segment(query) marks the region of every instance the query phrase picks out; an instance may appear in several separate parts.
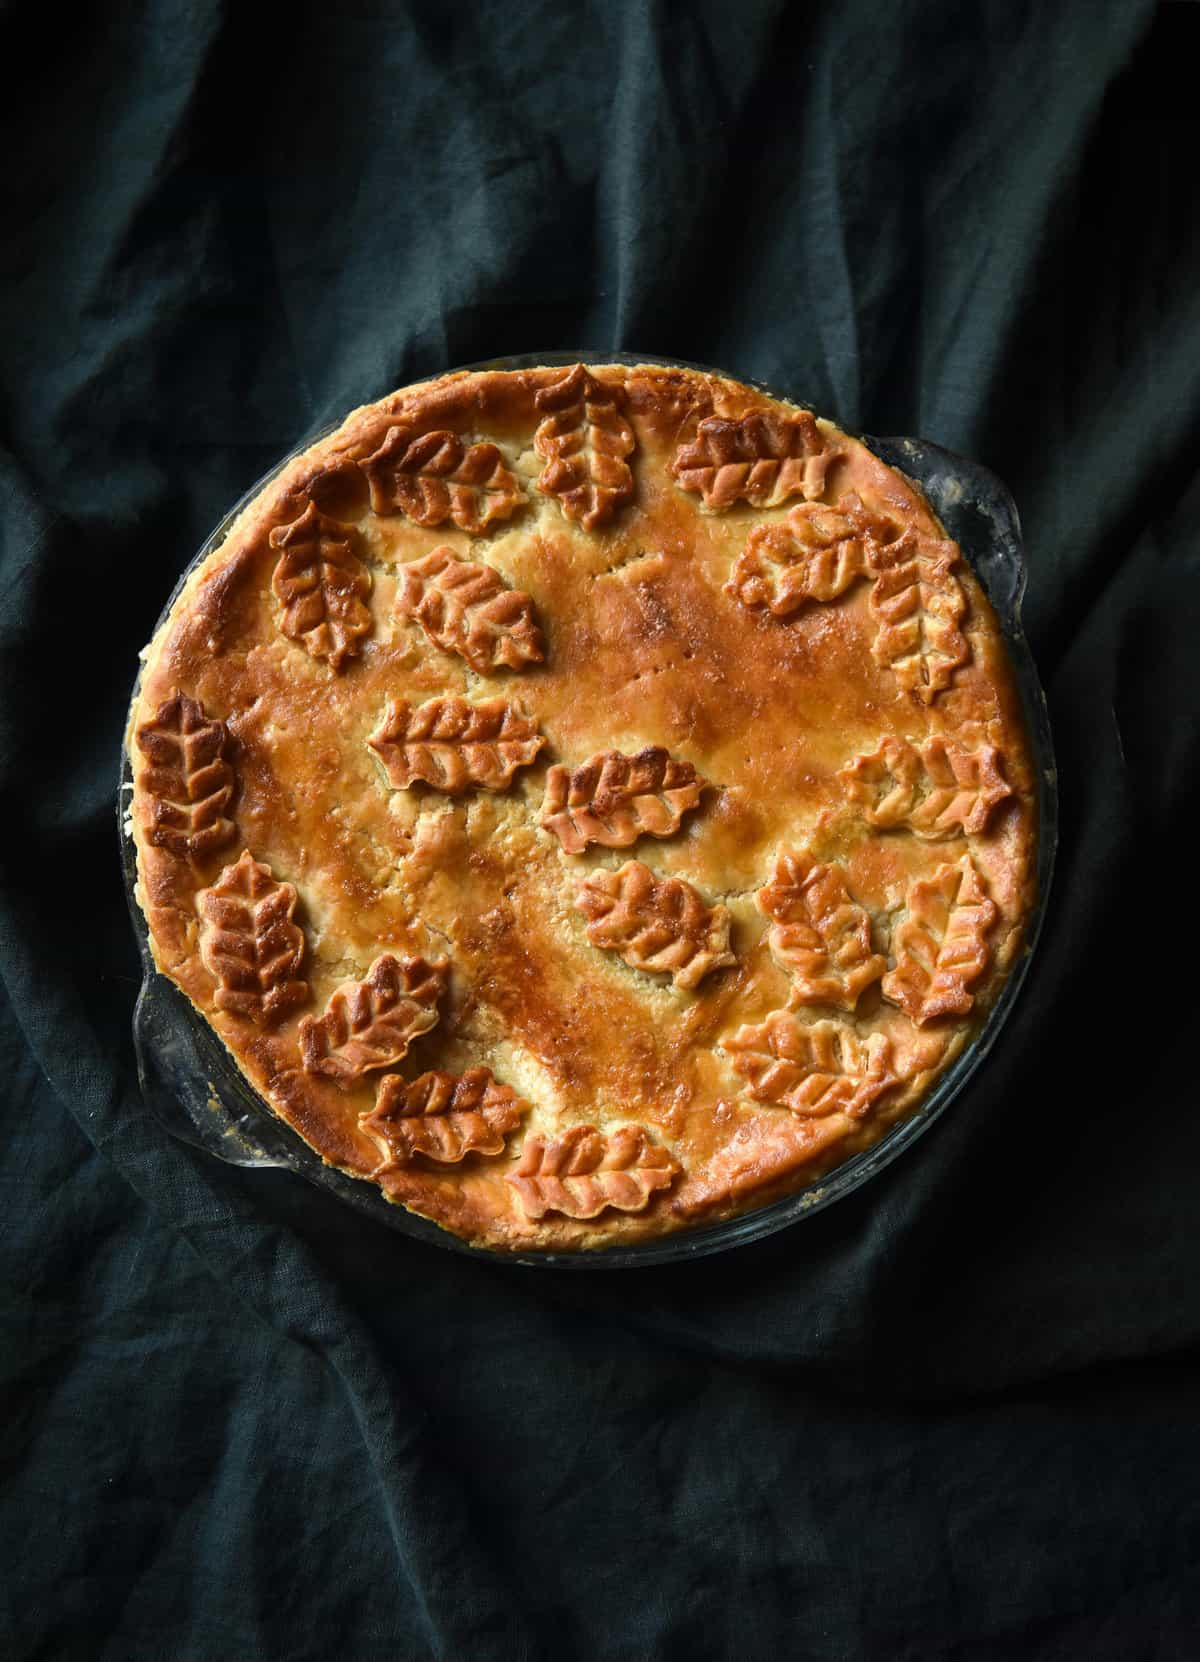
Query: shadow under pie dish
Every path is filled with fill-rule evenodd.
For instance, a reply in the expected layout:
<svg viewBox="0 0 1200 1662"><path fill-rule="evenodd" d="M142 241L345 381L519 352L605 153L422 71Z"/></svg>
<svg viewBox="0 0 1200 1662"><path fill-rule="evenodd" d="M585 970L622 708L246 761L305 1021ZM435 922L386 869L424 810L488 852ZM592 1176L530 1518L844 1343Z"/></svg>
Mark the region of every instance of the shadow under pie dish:
<svg viewBox="0 0 1200 1662"><path fill-rule="evenodd" d="M1049 870L1045 720L1015 625L1020 571L1010 560L988 572L1000 613L929 502L965 500L932 477L956 459L900 441L902 472L858 439L765 392L708 371L648 362L555 363L455 372L357 411L266 480L191 569L148 648L130 719L128 832L148 953L217 1043L201 1065L230 1073L306 1143L340 1192L380 1195L473 1246L538 1256L731 1240L844 1188L917 1130L987 1047L1029 951Z"/></svg>

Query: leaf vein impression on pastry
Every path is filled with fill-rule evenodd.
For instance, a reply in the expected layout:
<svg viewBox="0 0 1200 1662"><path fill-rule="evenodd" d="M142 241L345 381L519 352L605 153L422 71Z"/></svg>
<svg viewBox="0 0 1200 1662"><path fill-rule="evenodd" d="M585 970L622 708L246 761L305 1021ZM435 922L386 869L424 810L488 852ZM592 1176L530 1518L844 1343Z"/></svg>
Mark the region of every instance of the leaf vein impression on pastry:
<svg viewBox="0 0 1200 1662"><path fill-rule="evenodd" d="M366 602L371 590L370 574L354 552L345 527L322 514L310 500L299 519L270 531L269 543L281 553L272 578L272 588L283 609L279 627L288 638L298 641L317 660L327 659L334 671L340 671L348 659L359 654L362 639L371 631L372 617Z"/></svg>
<svg viewBox="0 0 1200 1662"><path fill-rule="evenodd" d="M862 1040L850 1029L830 1020L804 1026L791 1010L775 1010L761 1024L744 1026L722 1041L736 1072L748 1083L748 1094L757 1101L790 1109L798 1115L816 1117L839 1112L855 1119L863 1118L878 1098L899 1082L892 1069L891 1044L884 1034L871 1034Z"/></svg>
<svg viewBox="0 0 1200 1662"><path fill-rule="evenodd" d="M225 754L229 735L224 722L208 718L201 704L178 691L160 705L154 717L137 728L136 741L146 765L138 771L137 786L148 798L151 822L147 835L151 843L187 860L201 859L231 841L235 834L235 823L224 814L234 794L235 776Z"/></svg>
<svg viewBox="0 0 1200 1662"><path fill-rule="evenodd" d="M451 431L431 431L416 437L403 427L392 427L379 448L359 463L368 481L372 511L379 515L400 512L417 525L430 528L449 522L471 534L479 534L496 521L508 519L525 501L518 478L506 466L502 453L494 443L482 442L466 445Z"/></svg>
<svg viewBox="0 0 1200 1662"><path fill-rule="evenodd" d="M758 525L752 530L726 584L726 591L749 609L766 609L776 618L788 618L809 601L828 602L840 597L859 579L873 575L877 553L893 530L867 514L857 496L850 495L833 507L817 501L797 504L783 521Z"/></svg>
<svg viewBox="0 0 1200 1662"><path fill-rule="evenodd" d="M664 747L650 746L630 757L614 749L599 752L574 770L558 763L548 770L539 824L556 836L565 852L576 855L592 843L614 848L631 846L641 834L665 838L678 830L684 814L696 806L708 782L688 763L675 760Z"/></svg>
<svg viewBox="0 0 1200 1662"><path fill-rule="evenodd" d="M782 851L778 857L772 882L758 891L757 904L763 914L774 921L767 940L774 959L793 979L794 997L798 1002L832 1004L852 1012L865 988L884 975L888 961L872 949L870 918L864 908L850 897L841 867L816 861L807 851Z"/></svg>
<svg viewBox="0 0 1200 1662"><path fill-rule="evenodd" d="M909 883L906 896L907 915L893 933L894 968L882 978L883 996L904 1010L918 1026L946 1015L966 1016L974 1006L973 986L987 973L991 956L986 937L999 917L998 909L985 890L980 875L969 854L952 864L943 865L931 879L918 879Z"/></svg>
<svg viewBox="0 0 1200 1662"><path fill-rule="evenodd" d="M596 870L579 887L576 904L588 919L587 935L593 946L615 952L633 969L671 973L675 986L692 989L710 972L737 962L729 946L730 916L724 905L710 909L690 883L676 877L657 878L643 863L632 859L616 871Z"/></svg>
<svg viewBox="0 0 1200 1662"><path fill-rule="evenodd" d="M390 1154L374 1175L405 1165L418 1155L440 1163L459 1163L467 1154L495 1155L503 1152L506 1137L516 1129L529 1106L512 1088L496 1080L488 1067L476 1066L457 1076L445 1071L429 1071L410 1082L391 1074L381 1082L373 1110L360 1118L360 1128L385 1142Z"/></svg>
<svg viewBox="0 0 1200 1662"><path fill-rule="evenodd" d="M539 491L557 498L565 516L581 523L586 530L594 530L633 495L633 476L627 459L635 450L636 439L616 390L592 376L581 363L535 395L535 408L544 416L535 433L534 448L546 464L537 482Z"/></svg>
<svg viewBox="0 0 1200 1662"><path fill-rule="evenodd" d="M683 490L699 494L705 508L720 511L741 500L760 508L777 506L796 494L812 500L823 494L830 465L843 453L828 445L810 412L800 411L790 416L759 410L736 419L713 416L701 420L694 440L680 446L669 470Z"/></svg>
<svg viewBox="0 0 1200 1662"><path fill-rule="evenodd" d="M908 825L920 838L934 841L961 833L972 836L984 833L994 808L1013 794L1003 775L1001 751L987 743L974 751L934 734L917 746L897 737L885 737L875 751L855 757L840 773L850 797L862 806L868 823L882 830Z"/></svg>
<svg viewBox="0 0 1200 1662"><path fill-rule="evenodd" d="M445 991L447 966L444 960L431 963L423 958L384 954L375 959L363 981L346 981L331 994L324 1015L304 1018L300 1026L300 1044L305 1070L329 1078L343 1088L351 1088L368 1071L391 1067L403 1059L414 1040L437 1023L439 1002Z"/></svg>
<svg viewBox="0 0 1200 1662"><path fill-rule="evenodd" d="M869 606L878 626L871 651L878 663L893 670L905 691L913 691L927 705L951 684L956 671L968 661L971 647L959 627L966 610L965 596L953 569L960 555L953 541L931 538L908 528L894 541L879 550L875 560L876 575Z"/></svg>
<svg viewBox="0 0 1200 1662"><path fill-rule="evenodd" d="M532 764L545 742L534 721L517 707L498 697L473 703L458 694L432 699L415 708L405 700L390 699L382 720L366 742L380 758L393 789L407 789L418 781L452 795L476 787L496 791L507 789L517 769Z"/></svg>
<svg viewBox="0 0 1200 1662"><path fill-rule="evenodd" d="M666 1148L653 1142L641 1126L625 1125L606 1136L593 1126L579 1125L548 1141L537 1135L527 1138L518 1167L505 1179L515 1190L526 1219L536 1222L552 1211L577 1220L590 1220L609 1208L625 1212L641 1212L655 1191L668 1189L683 1169Z"/></svg>
<svg viewBox="0 0 1200 1662"><path fill-rule="evenodd" d="M400 566L396 609L402 616L415 620L438 647L462 657L477 673L485 674L502 667L518 670L544 659L543 639L529 594L509 587L495 570L483 562L459 559L451 548L443 545L424 557Z"/></svg>
<svg viewBox="0 0 1200 1662"><path fill-rule="evenodd" d="M244 851L236 863L225 867L215 885L197 892L196 905L200 920L200 957L217 982L215 1002L218 1009L267 1025L310 996L307 983L299 974L305 951L304 933L293 921L298 895L293 884L275 880L269 868Z"/></svg>

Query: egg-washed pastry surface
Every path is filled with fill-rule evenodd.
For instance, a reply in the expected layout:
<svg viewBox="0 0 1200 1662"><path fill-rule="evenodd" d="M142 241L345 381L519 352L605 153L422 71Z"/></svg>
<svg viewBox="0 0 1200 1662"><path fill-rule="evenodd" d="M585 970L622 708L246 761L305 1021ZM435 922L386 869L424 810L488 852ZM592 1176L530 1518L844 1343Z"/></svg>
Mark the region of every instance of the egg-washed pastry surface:
<svg viewBox="0 0 1200 1662"><path fill-rule="evenodd" d="M596 365L450 374L359 410L270 481L193 573L148 649L130 729L138 890L156 963L198 1007L261 1097L325 1160L475 1245L520 1251L596 1249L711 1223L800 1190L911 1114L976 1033L1018 956L1035 892L1036 776L997 619L972 571L915 486L833 425L736 382L694 370Z"/></svg>

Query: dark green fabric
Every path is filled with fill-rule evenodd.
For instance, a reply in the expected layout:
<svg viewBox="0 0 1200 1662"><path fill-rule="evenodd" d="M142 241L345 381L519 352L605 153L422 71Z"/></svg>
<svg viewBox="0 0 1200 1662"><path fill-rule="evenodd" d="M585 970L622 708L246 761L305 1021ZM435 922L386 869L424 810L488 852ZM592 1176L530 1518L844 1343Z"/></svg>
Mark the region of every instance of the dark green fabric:
<svg viewBox="0 0 1200 1662"><path fill-rule="evenodd" d="M1200 304L1194 71L1200 8L1115 0L696 5L634 3L265 5L150 0L89 8L5 5L0 354L3 1100L0 1655L51 1662L429 1656L447 1659L1176 1659L1200 1646L1198 1111L1193 979L1200 602ZM672 1270L580 1278L465 1260L397 1238L287 1175L225 1168L172 1141L141 1109L128 1032L139 971L119 883L112 793L134 657L182 566L224 508L307 432L406 380L500 352L574 346L674 354L764 379L866 431L920 434L980 458L1014 487L1029 537L1028 623L1050 695L1061 764L1063 838L1056 892L1031 986L986 1074L927 1139L859 1196L760 1247Z"/></svg>

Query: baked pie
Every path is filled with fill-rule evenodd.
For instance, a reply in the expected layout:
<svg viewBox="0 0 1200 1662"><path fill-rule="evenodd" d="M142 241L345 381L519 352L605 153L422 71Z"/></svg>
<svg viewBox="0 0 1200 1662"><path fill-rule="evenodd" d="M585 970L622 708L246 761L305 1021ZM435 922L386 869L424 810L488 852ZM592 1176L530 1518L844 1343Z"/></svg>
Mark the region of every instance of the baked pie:
<svg viewBox="0 0 1200 1662"><path fill-rule="evenodd" d="M472 1244L514 1251L600 1249L712 1223L800 1190L911 1114L978 1030L1021 951L1037 885L1035 769L999 624L979 582L915 485L833 424L734 381L690 369L603 364L449 374L360 409L270 480L190 577L147 651L129 733L139 897L156 963L208 1020L255 1091L326 1161Z"/></svg>

